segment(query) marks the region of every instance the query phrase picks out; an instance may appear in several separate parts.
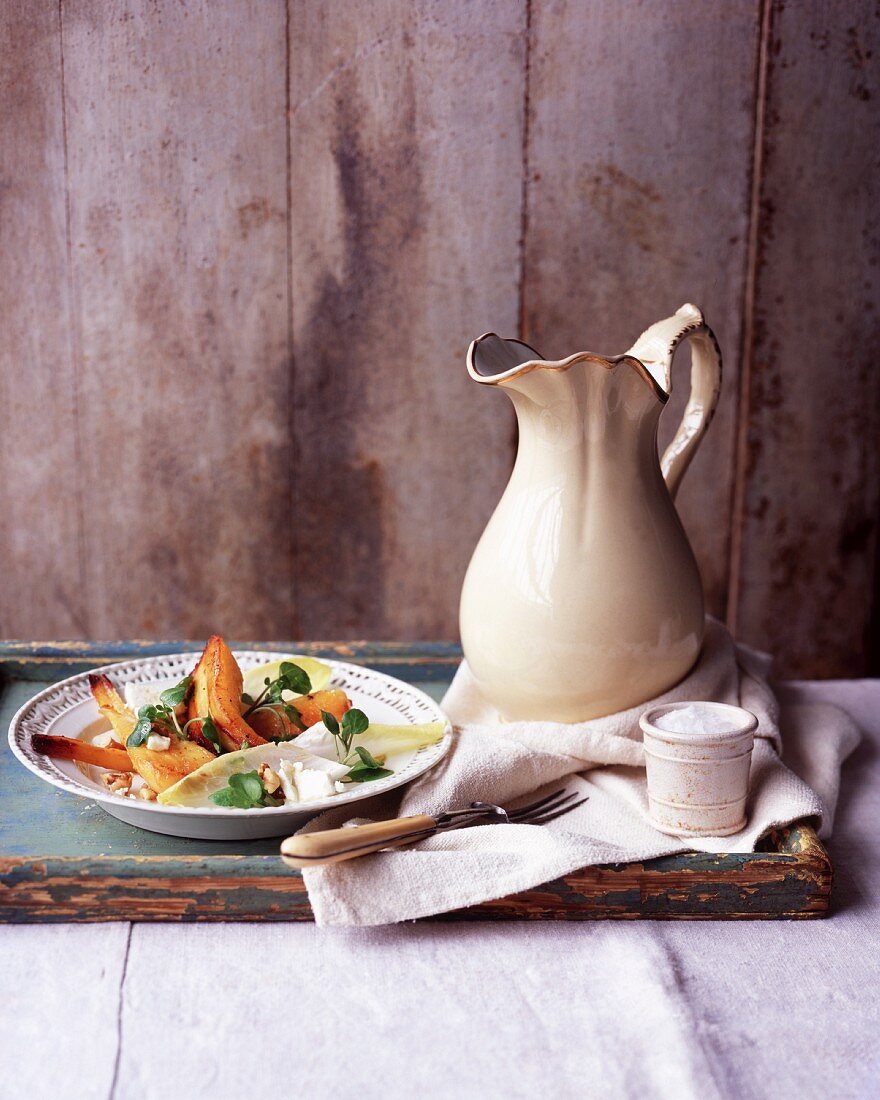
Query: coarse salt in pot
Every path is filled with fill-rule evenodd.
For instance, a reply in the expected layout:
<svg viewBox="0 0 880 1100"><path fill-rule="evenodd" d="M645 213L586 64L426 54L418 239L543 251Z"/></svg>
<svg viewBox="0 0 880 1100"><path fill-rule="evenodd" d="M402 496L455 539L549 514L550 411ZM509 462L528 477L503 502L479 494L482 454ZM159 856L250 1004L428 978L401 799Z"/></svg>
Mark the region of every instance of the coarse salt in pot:
<svg viewBox="0 0 880 1100"><path fill-rule="evenodd" d="M726 836L740 831L746 824L745 809L754 736L759 722L755 715L742 708L726 704L696 701L660 705L645 711L640 719L645 751L649 811L652 824L662 832L678 836Z"/></svg>

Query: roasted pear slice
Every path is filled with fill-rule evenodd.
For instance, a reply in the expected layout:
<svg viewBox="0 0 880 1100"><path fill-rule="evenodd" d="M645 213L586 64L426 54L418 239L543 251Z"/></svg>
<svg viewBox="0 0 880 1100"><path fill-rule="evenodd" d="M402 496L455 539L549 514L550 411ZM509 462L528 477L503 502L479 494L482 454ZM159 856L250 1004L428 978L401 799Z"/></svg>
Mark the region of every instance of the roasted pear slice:
<svg viewBox="0 0 880 1100"><path fill-rule="evenodd" d="M248 722L257 733L267 741L287 741L297 736L301 732L298 726L293 724L280 707L273 706L259 709L248 716Z"/></svg>
<svg viewBox="0 0 880 1100"><path fill-rule="evenodd" d="M335 688L314 692L292 700L291 705L298 711L302 724L307 728L321 721L321 712L325 711L332 714L341 722L344 715L351 707L351 702L342 688Z"/></svg>
<svg viewBox="0 0 880 1100"><path fill-rule="evenodd" d="M57 759L69 759L117 772L131 772L134 768L128 753L124 748L114 747L102 747L73 738L36 734L32 737L32 746L36 751Z"/></svg>
<svg viewBox="0 0 880 1100"><path fill-rule="evenodd" d="M351 703L344 691L338 688L319 691L293 699L285 705L293 708L299 713L300 726L292 722L281 706L262 707L252 713L247 720L256 731L268 740L288 740L297 736L301 729L306 729L321 721L321 711L332 713L340 722L345 713L351 708Z"/></svg>
<svg viewBox="0 0 880 1100"><path fill-rule="evenodd" d="M228 751L238 751L245 739L250 746L263 744L267 741L241 715L242 674L233 654L220 635L212 635L208 640L204 650L193 672L193 692L189 703L188 718L193 719L210 715L217 730L221 746Z"/></svg>
<svg viewBox="0 0 880 1100"><path fill-rule="evenodd" d="M137 717L127 705L115 687L106 675L90 674L88 678L91 691L103 716L109 721L116 736L121 743L125 745L137 722Z"/></svg>
<svg viewBox="0 0 880 1100"><path fill-rule="evenodd" d="M137 746L127 746L127 740L137 722L137 717L124 701L108 677L104 675L89 675L90 688L103 716L109 721L115 733L126 747L132 766L157 794L173 785L186 775L214 758L214 754L196 743L180 738L176 733L161 725L154 725L155 732L171 738L171 744L167 750L151 750L144 744Z"/></svg>
<svg viewBox="0 0 880 1100"><path fill-rule="evenodd" d="M171 746L165 751L150 750L144 745L130 747L128 751L135 768L147 783L155 792L160 793L177 783L180 779L216 758L214 753L191 741L181 739L171 732ZM169 732L166 728L154 725L155 732L168 736Z"/></svg>
<svg viewBox="0 0 880 1100"><path fill-rule="evenodd" d="M208 683L209 675L209 653L210 641L202 652L191 676L191 690L187 704L186 717L188 722L192 724L188 727L191 737L193 733L202 738L202 723L194 720L209 715Z"/></svg>

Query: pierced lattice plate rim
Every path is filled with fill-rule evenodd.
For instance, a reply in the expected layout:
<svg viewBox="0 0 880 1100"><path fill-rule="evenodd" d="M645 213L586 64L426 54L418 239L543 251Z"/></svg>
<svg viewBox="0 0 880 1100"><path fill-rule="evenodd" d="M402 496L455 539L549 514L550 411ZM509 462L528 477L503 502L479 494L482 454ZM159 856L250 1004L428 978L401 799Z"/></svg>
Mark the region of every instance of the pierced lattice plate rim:
<svg viewBox="0 0 880 1100"><path fill-rule="evenodd" d="M178 807L131 799L112 793L78 769L73 761L58 762L32 749L33 735L57 732L59 724L65 723L65 736L76 736L71 724L75 721L80 734L101 718L88 683L89 672L107 674L120 690L125 684L179 679L191 672L199 654L191 652L138 658L109 664L64 679L37 693L18 710L10 722L9 741L12 752L25 767L52 786L116 809L136 809L138 816L144 813L183 818L246 820L288 817L298 819L382 794L412 781L439 762L451 746L451 726L437 703L426 694L398 679L368 668L333 660L322 660L332 671L330 685L345 690L354 705L364 710L373 721L397 723L444 722L447 730L440 741L414 751L392 775L327 798L288 806L249 809ZM276 651L235 651L235 656L243 671L287 657Z"/></svg>

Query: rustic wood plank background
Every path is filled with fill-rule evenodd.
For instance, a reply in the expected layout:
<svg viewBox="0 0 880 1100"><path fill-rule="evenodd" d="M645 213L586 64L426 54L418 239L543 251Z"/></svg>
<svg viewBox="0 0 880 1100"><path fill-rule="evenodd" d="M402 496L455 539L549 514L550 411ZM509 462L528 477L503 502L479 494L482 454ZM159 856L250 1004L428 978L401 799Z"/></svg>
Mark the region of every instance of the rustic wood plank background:
<svg viewBox="0 0 880 1100"><path fill-rule="evenodd" d="M0 382L0 635L25 637L204 636L210 629L245 637L455 637L458 589L471 551L509 473L516 440L506 401L468 386L462 358L470 338L488 329L526 338L547 355L625 349L643 327L690 299L702 304L725 352L725 390L717 419L685 482L679 505L703 570L710 606L750 642L775 650L786 673L853 676L876 668L880 375L876 370L879 233L878 4L767 0L595 0L581 4L535 0L337 0L319 5L303 0L10 0L0 12L0 273L3 307ZM686 396L684 363L665 426L669 432Z"/></svg>

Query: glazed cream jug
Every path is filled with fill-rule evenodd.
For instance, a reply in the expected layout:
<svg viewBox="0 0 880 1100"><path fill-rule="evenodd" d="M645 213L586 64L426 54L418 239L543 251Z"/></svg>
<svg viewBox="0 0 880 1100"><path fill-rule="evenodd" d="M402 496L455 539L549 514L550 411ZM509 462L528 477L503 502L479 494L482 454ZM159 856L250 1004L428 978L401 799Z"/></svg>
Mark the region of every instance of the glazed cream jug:
<svg viewBox="0 0 880 1100"><path fill-rule="evenodd" d="M608 358L583 352L556 362L545 361L526 344L487 333L470 344L466 366L473 381L505 390L514 403L519 429L518 452L509 483L474 552L461 592L460 623L463 652L482 692L505 719L575 722L610 714L650 700L684 678L699 656L704 630L703 592L698 568L672 499L713 414L720 390L721 360L718 344L699 309L687 303L672 317L650 326L625 354ZM658 454L658 420L670 393L672 357L683 339L691 342L691 391L682 422L660 461Z"/></svg>

